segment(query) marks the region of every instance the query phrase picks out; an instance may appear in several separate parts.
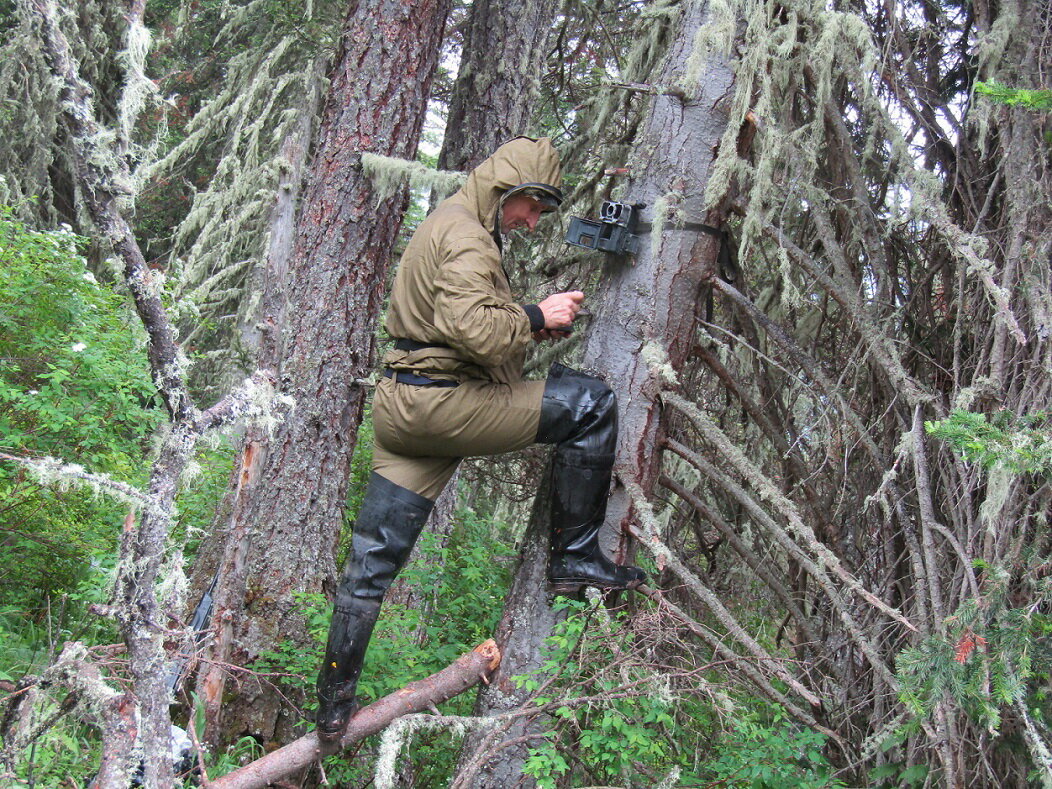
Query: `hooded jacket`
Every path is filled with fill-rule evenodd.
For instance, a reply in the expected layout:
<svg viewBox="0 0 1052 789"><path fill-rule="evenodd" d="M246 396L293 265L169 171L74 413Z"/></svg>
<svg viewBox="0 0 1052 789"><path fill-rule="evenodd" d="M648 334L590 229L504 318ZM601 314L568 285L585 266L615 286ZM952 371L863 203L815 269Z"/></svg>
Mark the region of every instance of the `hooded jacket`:
<svg viewBox="0 0 1052 789"><path fill-rule="evenodd" d="M524 358L532 337L530 321L522 306L515 303L503 267L495 230L498 207L505 192L527 182L561 186L560 160L550 140L519 137L505 144L470 173L464 186L435 209L418 227L401 258L392 291L385 329L391 337L447 346L410 351L391 350L384 358L386 367L454 379L481 378L507 384L521 379Z"/></svg>

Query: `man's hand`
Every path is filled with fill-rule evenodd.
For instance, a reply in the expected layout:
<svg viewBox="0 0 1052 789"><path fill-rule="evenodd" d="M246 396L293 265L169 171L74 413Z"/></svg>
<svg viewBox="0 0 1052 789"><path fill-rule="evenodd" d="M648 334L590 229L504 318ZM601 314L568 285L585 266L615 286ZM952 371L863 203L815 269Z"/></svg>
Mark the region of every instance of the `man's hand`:
<svg viewBox="0 0 1052 789"><path fill-rule="evenodd" d="M580 291L573 291L550 295L538 304L545 320L544 331L549 332L549 336L555 336L550 330L569 330L580 308L585 295Z"/></svg>

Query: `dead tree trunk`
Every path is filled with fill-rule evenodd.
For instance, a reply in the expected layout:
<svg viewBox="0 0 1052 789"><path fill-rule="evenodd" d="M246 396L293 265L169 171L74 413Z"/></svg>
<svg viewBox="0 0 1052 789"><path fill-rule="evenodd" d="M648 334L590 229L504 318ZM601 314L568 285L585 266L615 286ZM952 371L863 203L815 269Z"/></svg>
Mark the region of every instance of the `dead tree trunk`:
<svg viewBox="0 0 1052 789"><path fill-rule="evenodd" d="M138 522L130 519L122 540L110 614L117 620L127 651L138 721L138 742L143 751L143 783L161 789L171 786L169 694L166 682L167 658L165 640L178 638L179 632L170 629L171 600L158 601L157 587L181 477L192 457L198 439L208 430L247 412L267 387L268 377L261 373L204 413L197 409L186 386L185 362L159 291L119 202L130 180L127 162L106 141L105 131L96 120L93 89L82 79L67 40L59 26L57 5L51 0L31 0L26 9L39 26L42 50L58 83L79 186L85 194L89 213L101 236L122 260L124 280L148 337L147 354L156 385L168 411L170 422L151 468L148 490L135 496L144 503ZM127 768L127 760L109 753L103 773L119 775ZM137 5L128 21L135 23L141 15L142 7Z"/></svg>
<svg viewBox="0 0 1052 789"><path fill-rule="evenodd" d="M631 201L668 207L668 218L659 217L662 230L656 239L645 238L637 260L609 269L597 300L600 305L585 342L584 367L598 370L618 395L620 419L617 476L649 492L655 483L660 465L661 412L657 396L660 388L653 380L644 351L648 345L668 350L674 369L685 361L694 333L701 285L715 271L720 242L716 237L676 227L682 221L720 225L723 217L706 210L703 199L714 152L727 124L726 110L720 100L731 86L731 70L723 61L710 61L702 71L698 85L682 85L682 95L656 95L634 150L639 152L631 167L635 176L626 192ZM555 620L550 608L546 577L548 534L548 490L539 490L527 536L528 545L505 605L505 614L497 636L505 651L505 659L492 685L480 692L477 715L492 715L523 704L527 696L510 682L509 677L536 669L541 664L540 649ZM524 785L521 773L536 731L521 723L503 734L503 743L492 734L470 738L465 745L456 786L485 788ZM652 84L671 85L682 83L697 31L707 17L707 4L688 3L668 55ZM623 487L617 486L611 498L607 521L611 544L616 546L631 515L631 502Z"/></svg>
<svg viewBox="0 0 1052 789"><path fill-rule="evenodd" d="M287 739L298 715L285 715L279 695L261 683L245 682L233 702L223 699L227 689L225 663L246 666L265 648L284 640L304 641L304 625L291 594L327 588L335 575L334 556L347 490L350 462L366 392L360 382L370 374L374 359L374 331L391 251L408 199L404 188L381 201L359 163L363 152L406 158L414 157L450 0L386 3L370 0L352 5L344 29L323 113L317 149L299 217L297 237L289 271L286 315L279 372L283 390L295 400L294 410L266 446L249 444L243 454L213 614L214 643L197 683L207 708L210 738L248 734L267 740Z"/></svg>

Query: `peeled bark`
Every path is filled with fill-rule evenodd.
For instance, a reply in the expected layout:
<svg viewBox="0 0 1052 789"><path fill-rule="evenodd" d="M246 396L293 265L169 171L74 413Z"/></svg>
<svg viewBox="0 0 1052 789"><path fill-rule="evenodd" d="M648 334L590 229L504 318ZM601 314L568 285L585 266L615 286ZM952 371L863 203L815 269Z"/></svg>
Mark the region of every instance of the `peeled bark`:
<svg viewBox="0 0 1052 789"><path fill-rule="evenodd" d="M374 361L374 333L392 248L408 201L405 187L386 197L379 195L359 164L363 152L410 159L415 155L450 0L387 3L367 0L352 6L346 21L322 117L318 145L301 208L294 251L289 268L287 303L279 373L283 390L295 400L295 408L266 445L245 448L217 591L213 620L214 643L197 684L208 711L210 738L249 734L266 741L286 739L296 722L273 689L254 681L242 682L236 699L227 700L227 670L218 664L248 665L261 651L283 641L306 643L305 627L292 594L330 588L336 572L334 557L347 490L351 459L366 393L360 382L371 373Z"/></svg>

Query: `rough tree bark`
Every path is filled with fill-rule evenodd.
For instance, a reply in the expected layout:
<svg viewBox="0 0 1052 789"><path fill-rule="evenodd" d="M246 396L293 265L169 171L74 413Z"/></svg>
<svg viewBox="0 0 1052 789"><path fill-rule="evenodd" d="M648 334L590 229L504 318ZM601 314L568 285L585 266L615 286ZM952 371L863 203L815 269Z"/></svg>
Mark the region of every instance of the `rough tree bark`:
<svg viewBox="0 0 1052 789"><path fill-rule="evenodd" d="M408 199L405 188L381 201L359 165L362 152L405 158L414 157L450 0L386 2L367 0L352 4L344 28L321 121L318 147L304 194L289 279L280 371L281 388L295 399L295 408L267 445L249 443L242 454L213 616L214 641L198 679L198 690L206 705L210 739L248 734L268 741L286 739L297 722L272 688L255 681L241 683L239 696L229 701L225 663L244 666L276 642L304 640L304 625L292 596L294 592L330 589L335 574L334 555L346 496L350 463L366 392L359 382L370 374L374 359L374 327L381 306L385 272Z"/></svg>
<svg viewBox="0 0 1052 789"><path fill-rule="evenodd" d="M527 133L539 90L539 81L557 7L553 0L525 3L506 0L476 0L471 6L458 75L450 101L446 132L438 160L438 169L469 171L512 136Z"/></svg>
<svg viewBox="0 0 1052 789"><path fill-rule="evenodd" d="M599 305L584 346L584 368L598 371L618 395L620 424L616 476L649 492L656 481L660 465L661 410L657 397L660 388L652 379L644 349L648 344L667 349L674 369L684 363L695 331L701 285L715 272L720 243L716 237L676 228L678 217L719 227L724 217L705 209L703 199L715 150L728 121L723 99L733 81L729 66L721 60L711 60L703 67L698 85L682 85L683 96L656 95L634 148L638 153L630 165L634 175L626 191L629 201L668 206L668 218L658 239L645 238L635 263L609 263L599 295L588 300ZM496 714L525 703L527 696L510 682L510 677L536 670L541 664L540 648L554 623L546 584L548 492L543 487L538 493L528 535L528 546L505 605L505 613L497 636L506 656L491 685L480 692L477 715ZM484 734L467 739L456 786L498 789L519 781L532 742L529 724L521 723L506 732L503 744ZM653 84L682 84L696 34L708 15L707 3L687 2L671 48ZM611 546L616 546L631 517L631 500L622 486L614 486L607 518Z"/></svg>
<svg viewBox="0 0 1052 789"><path fill-rule="evenodd" d="M657 396L659 387L648 361L647 346L666 352L673 371L681 370L694 344L704 283L716 274L721 240L710 233L676 227L686 221L721 228L726 218L721 209L706 209L704 197L715 154L728 122L728 100L733 78L730 66L723 58L710 58L699 73L697 85L686 84L686 68L693 51L695 35L708 16L708 2L688 1L668 56L651 83L682 88L684 95L657 95L651 100L650 113L633 146L634 154L629 164L631 176L625 193L630 201L647 205L642 219L654 221L655 231L642 236L641 251L633 264L609 264L603 280L599 306L584 344L584 365L600 371L619 398L619 444L614 478L634 482L648 495L657 481L661 462L662 411ZM623 486L615 483L608 505L607 526L613 530L609 543L615 546L632 516L632 501Z"/></svg>
<svg viewBox="0 0 1052 789"><path fill-rule="evenodd" d="M282 346L282 330L286 323L290 264L296 251L296 215L303 191L310 150L317 128L317 118L324 88L324 65L319 62L309 83L313 89L307 97L297 124L283 142L281 151L285 164L280 174L269 226L269 240L266 258L262 266L258 266L248 285L248 294L261 294L256 310L247 310L240 324L240 342L248 350L256 350L257 366L267 369L279 369Z"/></svg>

